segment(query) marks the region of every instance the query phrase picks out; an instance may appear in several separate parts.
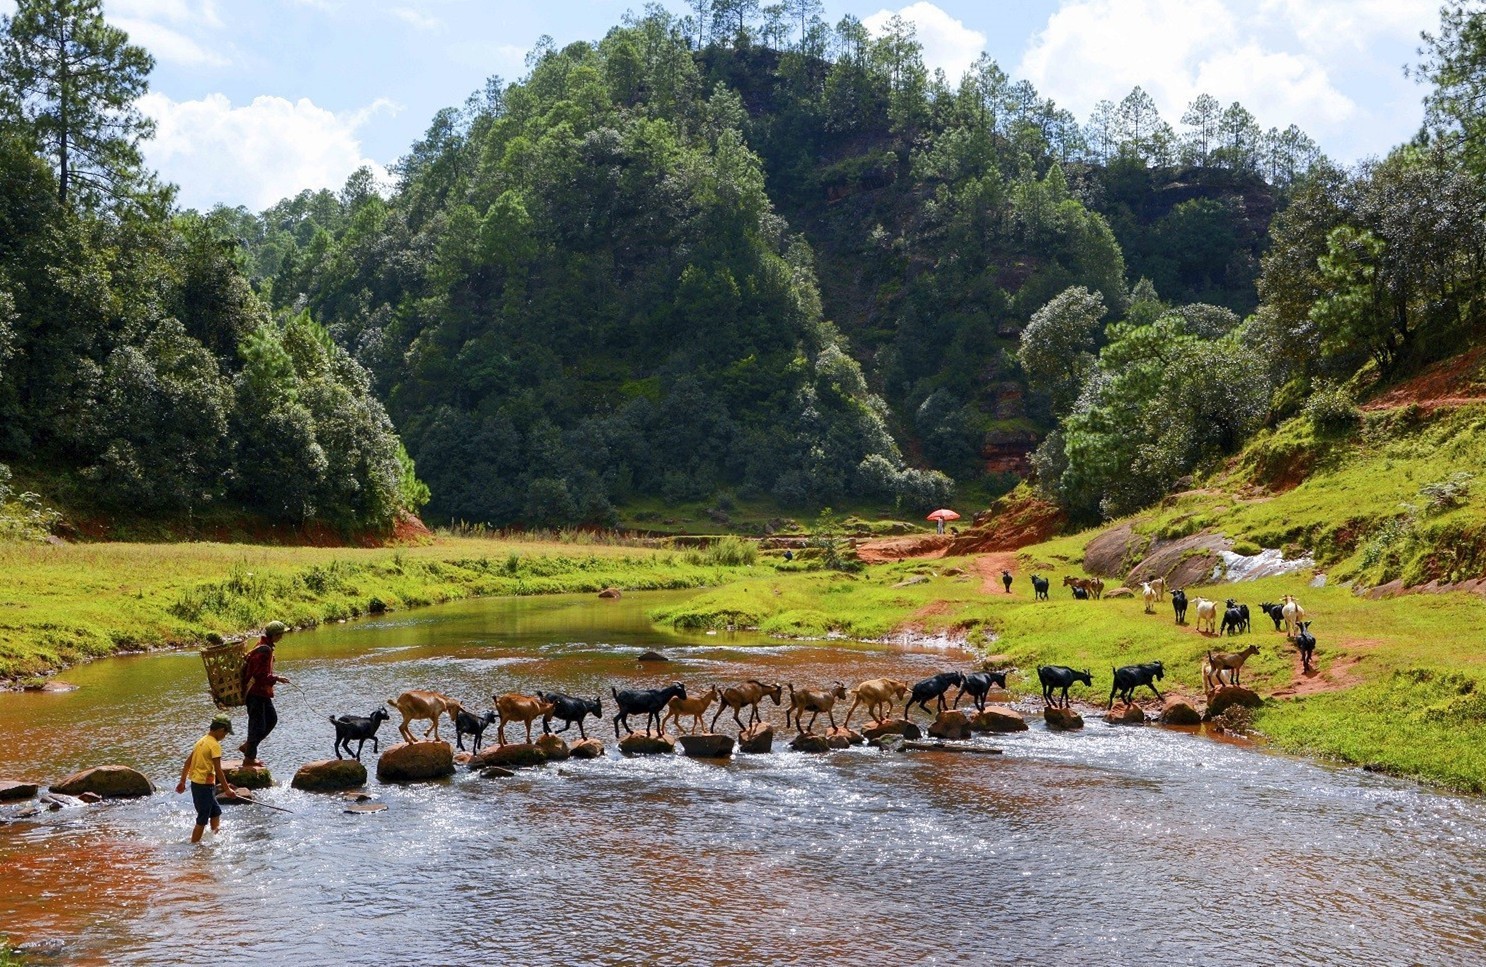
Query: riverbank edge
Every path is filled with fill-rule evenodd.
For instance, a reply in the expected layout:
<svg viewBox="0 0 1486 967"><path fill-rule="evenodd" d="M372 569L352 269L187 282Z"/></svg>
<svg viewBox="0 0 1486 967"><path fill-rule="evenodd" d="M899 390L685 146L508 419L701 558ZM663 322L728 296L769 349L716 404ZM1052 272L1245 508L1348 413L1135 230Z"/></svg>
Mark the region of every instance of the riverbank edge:
<svg viewBox="0 0 1486 967"><path fill-rule="evenodd" d="M214 640L241 640L255 634L268 620L281 620L295 629L474 598L621 591L700 589L769 570L768 566L712 564L705 550L682 552L602 545L589 547L459 539L420 547L362 550L266 547L251 545L80 545L78 550L31 551L47 572L0 583L0 606L10 612L0 622L0 690L34 689L65 670L98 658L203 647ZM11 546L3 556L14 557L19 551Z"/></svg>

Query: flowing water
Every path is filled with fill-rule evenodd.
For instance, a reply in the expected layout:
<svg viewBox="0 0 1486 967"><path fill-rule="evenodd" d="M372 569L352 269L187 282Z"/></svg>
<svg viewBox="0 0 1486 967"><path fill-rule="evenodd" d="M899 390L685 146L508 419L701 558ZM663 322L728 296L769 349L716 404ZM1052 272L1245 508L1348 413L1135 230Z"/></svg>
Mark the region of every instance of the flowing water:
<svg viewBox="0 0 1486 967"><path fill-rule="evenodd" d="M58 778L77 767L117 761L143 769L165 791L146 800L70 809L0 824L0 933L47 952L43 962L113 964L921 964L1482 964L1486 955L1486 804L1351 770L1332 769L1156 727L1044 731L995 737L1003 757L852 750L815 757L784 751L721 762L615 756L610 725L589 730L611 741L609 756L488 780L464 772L443 783L370 787L388 809L371 815L347 815L339 798L278 787L259 795L293 815L244 805L227 809L221 836L192 848L189 797L172 794L182 758L213 712L194 653L104 660L69 672L75 693L0 695L0 776ZM435 687L471 703L500 691L545 688L607 697L610 684L781 678L803 684L887 676L914 678L970 659L942 648L832 642L784 644L741 634L679 639L651 628L643 613L665 594L602 602L585 597L477 601L292 635L280 646L279 669L304 688L279 687L280 725L262 751L282 783L301 762L328 757L334 735L323 714L369 711L403 688ZM660 667L637 664L637 651L660 645L677 659Z"/></svg>

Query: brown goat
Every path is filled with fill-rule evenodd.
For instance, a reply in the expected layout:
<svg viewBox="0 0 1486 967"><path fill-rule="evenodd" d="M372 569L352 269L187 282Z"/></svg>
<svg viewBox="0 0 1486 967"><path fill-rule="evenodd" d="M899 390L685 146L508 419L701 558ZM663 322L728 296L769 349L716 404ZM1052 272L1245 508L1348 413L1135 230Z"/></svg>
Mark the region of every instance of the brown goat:
<svg viewBox="0 0 1486 967"><path fill-rule="evenodd" d="M438 729L440 716L447 713L452 723L461 708L459 702L440 693L428 690L410 690L402 693L395 699L388 699L386 703L400 712L403 718L398 730L409 744L417 741L408 728L412 720L429 720L432 724L424 733L425 740L431 736L433 741L440 741Z"/></svg>
<svg viewBox="0 0 1486 967"><path fill-rule="evenodd" d="M554 704L537 697L516 693L508 693L497 696L492 696L499 719L498 736L500 746L506 745L505 726L507 719L522 721L526 728L526 743L531 743L531 729L533 720L549 715L554 710Z"/></svg>
<svg viewBox="0 0 1486 967"><path fill-rule="evenodd" d="M881 678L862 682L851 691L853 701L846 714L843 725L848 728L853 714L858 705L862 705L872 718L879 721L886 719L890 714L894 705L908 692L909 686L903 682L887 678Z"/></svg>
<svg viewBox="0 0 1486 967"><path fill-rule="evenodd" d="M844 683L837 682L829 689L795 689L792 683L788 686L790 694L790 705L786 712L786 728L790 723L791 714L794 718L797 729L802 735L807 729L803 725L803 712L808 711L812 712L812 718L808 728L811 732L819 713L826 713L833 729L837 727L834 718L833 709L837 700L846 698L847 690Z"/></svg>
<svg viewBox="0 0 1486 967"><path fill-rule="evenodd" d="M740 730L750 727L760 721L759 705L764 697L771 697L776 706L780 705L784 686L779 683L768 685L756 680L750 680L742 685L724 688L720 694L720 704L708 729L715 731L717 720L725 709L732 709L732 715ZM751 708L751 716L747 727L739 718L739 712L746 707Z"/></svg>
<svg viewBox="0 0 1486 967"><path fill-rule="evenodd" d="M718 698L719 691L715 683L708 691L691 698L675 696L668 700L666 717L662 722L662 733L665 733L666 721L676 721L678 732L680 732L679 719L683 716L689 715L693 717L692 735L703 725L703 716L712 703Z"/></svg>
<svg viewBox="0 0 1486 967"><path fill-rule="evenodd" d="M1204 666L1204 685L1209 692L1213 690L1212 684L1213 680L1220 686L1225 685L1222 672L1229 671L1229 680L1226 684L1237 686L1241 669L1248 657L1259 654L1259 648L1251 645L1238 653L1207 652L1207 661Z"/></svg>

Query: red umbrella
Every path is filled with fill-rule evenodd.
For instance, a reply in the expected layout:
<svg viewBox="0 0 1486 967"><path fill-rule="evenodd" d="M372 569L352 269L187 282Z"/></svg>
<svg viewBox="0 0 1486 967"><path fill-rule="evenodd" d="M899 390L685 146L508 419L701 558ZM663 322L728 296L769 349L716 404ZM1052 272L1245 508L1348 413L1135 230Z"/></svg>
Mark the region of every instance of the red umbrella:
<svg viewBox="0 0 1486 967"><path fill-rule="evenodd" d="M950 509L941 508L934 511L927 515L926 519L934 521L947 521L959 519L961 515Z"/></svg>

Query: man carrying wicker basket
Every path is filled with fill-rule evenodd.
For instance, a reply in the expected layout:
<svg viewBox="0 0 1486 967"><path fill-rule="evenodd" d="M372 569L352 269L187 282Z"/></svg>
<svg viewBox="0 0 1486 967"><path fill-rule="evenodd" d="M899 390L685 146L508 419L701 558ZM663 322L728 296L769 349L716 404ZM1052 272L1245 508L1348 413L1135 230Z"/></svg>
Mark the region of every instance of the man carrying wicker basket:
<svg viewBox="0 0 1486 967"><path fill-rule="evenodd" d="M240 746L246 768L263 767L263 762L257 758L259 745L277 725L277 716L273 701L275 683L290 683L290 679L275 674L273 665L275 644L287 631L286 624L276 620L268 623L259 642L246 656L241 675L248 716L247 740Z"/></svg>

